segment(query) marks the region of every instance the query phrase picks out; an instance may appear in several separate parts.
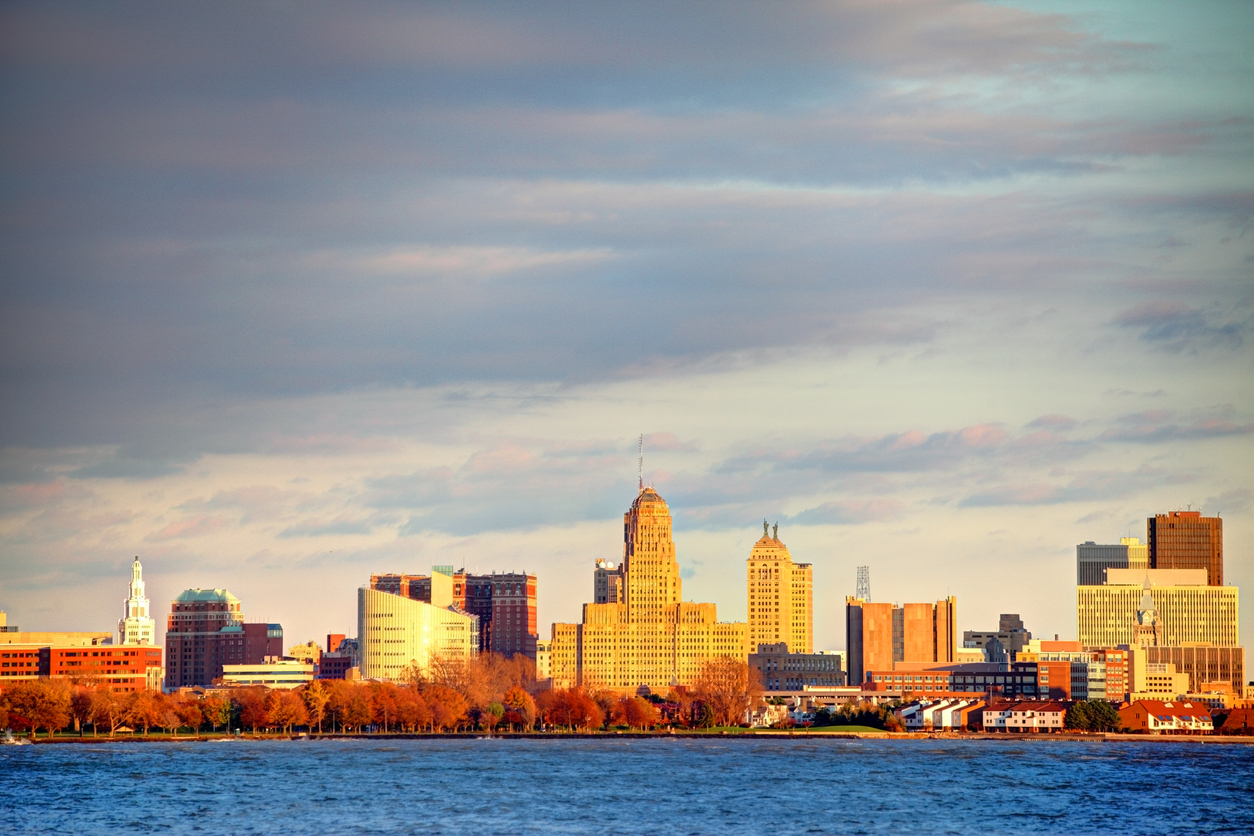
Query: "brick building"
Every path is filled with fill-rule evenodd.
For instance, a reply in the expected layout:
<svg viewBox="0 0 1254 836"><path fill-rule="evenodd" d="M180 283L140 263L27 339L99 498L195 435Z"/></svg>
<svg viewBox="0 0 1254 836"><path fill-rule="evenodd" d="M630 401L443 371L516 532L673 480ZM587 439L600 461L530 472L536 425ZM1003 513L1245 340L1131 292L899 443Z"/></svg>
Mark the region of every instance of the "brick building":
<svg viewBox="0 0 1254 836"><path fill-rule="evenodd" d="M1149 566L1154 569L1204 569L1207 573L1207 585L1223 586L1222 521L1221 517L1205 518L1200 511L1173 511L1147 518Z"/></svg>
<svg viewBox="0 0 1254 836"><path fill-rule="evenodd" d="M223 664L259 664L268 656L278 657L283 655L283 634L281 624L245 623L239 599L224 589L187 589L172 602L166 630L166 689L211 685L223 675Z"/></svg>

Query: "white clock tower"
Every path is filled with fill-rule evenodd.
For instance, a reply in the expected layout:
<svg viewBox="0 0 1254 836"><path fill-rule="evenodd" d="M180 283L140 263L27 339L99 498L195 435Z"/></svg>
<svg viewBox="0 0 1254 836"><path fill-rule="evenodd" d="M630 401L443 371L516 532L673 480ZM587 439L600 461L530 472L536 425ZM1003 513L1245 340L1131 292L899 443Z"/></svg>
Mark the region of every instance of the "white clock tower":
<svg viewBox="0 0 1254 836"><path fill-rule="evenodd" d="M122 645L153 645L155 637L155 620L150 616L149 600L145 595L145 587L142 577L142 567L137 555L132 565L132 579L130 585L130 596L125 603L125 616L119 623L119 638Z"/></svg>

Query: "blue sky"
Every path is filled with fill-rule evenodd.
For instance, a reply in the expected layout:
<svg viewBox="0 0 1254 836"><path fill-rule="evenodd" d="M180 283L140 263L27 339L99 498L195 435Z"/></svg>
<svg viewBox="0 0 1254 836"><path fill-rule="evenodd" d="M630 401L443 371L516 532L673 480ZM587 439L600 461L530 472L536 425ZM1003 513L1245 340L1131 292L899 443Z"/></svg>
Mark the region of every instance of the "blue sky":
<svg viewBox="0 0 1254 836"><path fill-rule="evenodd" d="M1225 517L1228 580L1254 584L1252 325L1254 321L1253 16L1246 4L1002 4L903 2L596 6L585 4L276 5L10 4L0 11L0 294L0 603L23 628L104 629L117 620L131 556L142 557L158 612L185 586L230 587L251 617L282 621L292 641L353 629L355 588L374 571L425 571L432 563L540 573L540 623L578 619L595 557L618 558L622 513L635 495L637 434L646 433L645 471L675 511L686 598L718 602L723 618L745 617L743 565L762 517L777 522L796 559L815 564L817 645L844 647L842 600L865 563L878 601L958 597L960 628L987 629L1001 611L1018 611L1038 635L1074 634L1074 544L1143 535L1146 515L1190 505Z"/></svg>

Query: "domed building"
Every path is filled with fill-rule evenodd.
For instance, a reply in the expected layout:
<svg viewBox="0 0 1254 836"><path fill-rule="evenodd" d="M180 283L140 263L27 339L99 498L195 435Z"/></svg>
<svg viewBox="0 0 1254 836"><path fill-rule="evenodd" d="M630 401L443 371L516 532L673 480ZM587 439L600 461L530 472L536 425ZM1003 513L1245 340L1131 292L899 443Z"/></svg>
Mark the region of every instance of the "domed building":
<svg viewBox="0 0 1254 836"><path fill-rule="evenodd" d="M723 656L747 659L747 624L718 622L715 604L682 602L682 584L672 534L672 519L666 501L651 487L642 487L624 518L624 543L621 567L621 599L615 602L584 604L583 624L553 624L550 664L553 687L580 687L634 692L641 684L662 693L674 685L688 685L695 681L706 661Z"/></svg>

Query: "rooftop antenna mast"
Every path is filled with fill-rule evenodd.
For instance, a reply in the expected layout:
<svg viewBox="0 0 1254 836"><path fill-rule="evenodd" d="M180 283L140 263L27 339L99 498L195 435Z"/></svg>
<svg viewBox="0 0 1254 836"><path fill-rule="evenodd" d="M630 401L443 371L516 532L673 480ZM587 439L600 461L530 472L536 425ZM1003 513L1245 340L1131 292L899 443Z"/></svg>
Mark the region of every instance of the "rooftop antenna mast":
<svg viewBox="0 0 1254 836"><path fill-rule="evenodd" d="M866 602L870 602L869 566L857 566L857 583L855 597Z"/></svg>
<svg viewBox="0 0 1254 836"><path fill-rule="evenodd" d="M640 434L639 438L638 455L638 491L643 492L642 466L643 456L643 434Z"/></svg>

